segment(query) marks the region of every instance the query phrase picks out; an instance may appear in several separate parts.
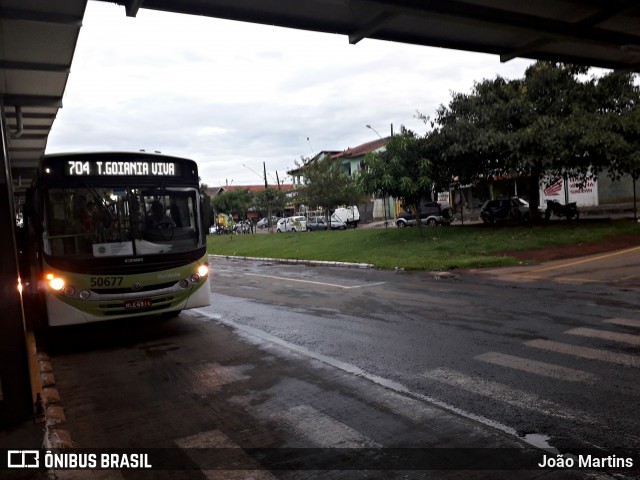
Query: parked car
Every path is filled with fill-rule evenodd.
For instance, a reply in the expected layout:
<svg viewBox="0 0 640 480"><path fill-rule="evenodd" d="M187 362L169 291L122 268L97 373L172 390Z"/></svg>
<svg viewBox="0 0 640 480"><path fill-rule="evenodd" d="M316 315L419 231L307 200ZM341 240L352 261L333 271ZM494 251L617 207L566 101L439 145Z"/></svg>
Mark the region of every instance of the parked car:
<svg viewBox="0 0 640 480"><path fill-rule="evenodd" d="M269 217L264 217L257 222L256 227L260 229L269 227ZM271 219L271 226L275 226L277 223L279 219L280 218L276 216L272 216Z"/></svg>
<svg viewBox="0 0 640 480"><path fill-rule="evenodd" d="M278 221L276 227L276 233L291 232L299 232L307 230L307 226L306 217L302 216L292 216L283 218Z"/></svg>
<svg viewBox="0 0 640 480"><path fill-rule="evenodd" d="M330 220L330 226L332 230L345 230L348 228L348 224L346 223L339 217L334 213L331 217ZM357 226L357 222L355 222L354 227Z"/></svg>
<svg viewBox="0 0 640 480"><path fill-rule="evenodd" d="M421 205L421 223L429 226L444 225L449 225L454 218L452 209L447 204L435 202L429 202ZM397 227L402 228L416 225L417 223L414 213L405 211L398 215L396 222Z"/></svg>
<svg viewBox="0 0 640 480"><path fill-rule="evenodd" d="M307 223L307 231L327 230L328 226L323 216L313 216L308 218Z"/></svg>
<svg viewBox="0 0 640 480"><path fill-rule="evenodd" d="M529 220L531 216L529 203L518 197L505 198L490 200L486 201L481 208L480 214L481 218L485 224L492 224L498 221L521 221L525 222ZM544 215L544 209L539 207L539 216Z"/></svg>

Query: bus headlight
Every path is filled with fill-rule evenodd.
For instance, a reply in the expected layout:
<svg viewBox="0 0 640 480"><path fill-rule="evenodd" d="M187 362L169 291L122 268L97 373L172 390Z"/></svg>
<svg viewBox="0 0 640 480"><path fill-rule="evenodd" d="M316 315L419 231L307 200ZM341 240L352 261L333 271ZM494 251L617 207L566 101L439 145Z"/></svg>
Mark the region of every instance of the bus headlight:
<svg viewBox="0 0 640 480"><path fill-rule="evenodd" d="M90 296L90 291L86 290L82 290L79 294L80 298L84 300L88 299Z"/></svg>
<svg viewBox="0 0 640 480"><path fill-rule="evenodd" d="M193 284L197 283L201 280L201 276L197 273L195 273L191 276L191 280Z"/></svg>
<svg viewBox="0 0 640 480"><path fill-rule="evenodd" d="M189 281L185 279L182 279L179 284L181 288L187 288L189 285Z"/></svg>
<svg viewBox="0 0 640 480"><path fill-rule="evenodd" d="M209 272L209 267L207 263L204 264L198 267L197 272L200 276L201 277L205 277Z"/></svg>
<svg viewBox="0 0 640 480"><path fill-rule="evenodd" d="M54 290L59 291L64 287L65 283L63 279L59 277L56 277L50 274L47 277L47 278L49 282L49 286Z"/></svg>
<svg viewBox="0 0 640 480"><path fill-rule="evenodd" d="M70 286L65 286L63 290L63 293L68 296L73 296L75 292L75 291L74 287Z"/></svg>

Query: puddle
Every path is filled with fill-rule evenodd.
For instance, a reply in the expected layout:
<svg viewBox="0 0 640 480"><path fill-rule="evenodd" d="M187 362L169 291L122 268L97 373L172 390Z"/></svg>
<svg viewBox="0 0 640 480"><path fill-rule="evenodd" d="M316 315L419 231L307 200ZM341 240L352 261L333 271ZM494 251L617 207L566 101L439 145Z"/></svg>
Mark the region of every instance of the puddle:
<svg viewBox="0 0 640 480"><path fill-rule="evenodd" d="M560 452L549 444L550 437L541 434L531 433L522 437L524 441L535 447L551 451L555 454L559 454Z"/></svg>

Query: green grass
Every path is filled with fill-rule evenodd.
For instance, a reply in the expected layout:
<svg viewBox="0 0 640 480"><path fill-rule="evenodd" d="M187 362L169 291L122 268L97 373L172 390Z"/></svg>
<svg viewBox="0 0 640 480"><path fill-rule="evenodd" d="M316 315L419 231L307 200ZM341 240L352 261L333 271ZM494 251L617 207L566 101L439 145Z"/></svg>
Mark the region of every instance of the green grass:
<svg viewBox="0 0 640 480"><path fill-rule="evenodd" d="M640 235L640 224L626 220L616 221L556 223L548 225L511 226L489 227L478 225L424 228L420 236L417 228L399 229L395 227L322 232L303 232L299 233L213 236L208 237L208 252L214 254L291 259L320 260L369 263L379 268L399 268L419 270L445 270L459 268L476 268L511 265L523 262L505 255L506 251L539 249L554 245L604 242L612 236L629 235Z"/></svg>

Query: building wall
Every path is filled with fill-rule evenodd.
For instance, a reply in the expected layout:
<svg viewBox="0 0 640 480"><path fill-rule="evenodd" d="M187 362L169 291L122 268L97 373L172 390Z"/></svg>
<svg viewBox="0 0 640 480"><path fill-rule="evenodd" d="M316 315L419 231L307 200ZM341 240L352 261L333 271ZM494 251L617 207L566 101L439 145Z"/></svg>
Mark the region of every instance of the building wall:
<svg viewBox="0 0 640 480"><path fill-rule="evenodd" d="M625 203L633 201L633 180L629 175L624 176L619 180L613 180L604 173L598 176L598 188L600 204ZM640 185L636 181L636 192L639 193L638 189Z"/></svg>

